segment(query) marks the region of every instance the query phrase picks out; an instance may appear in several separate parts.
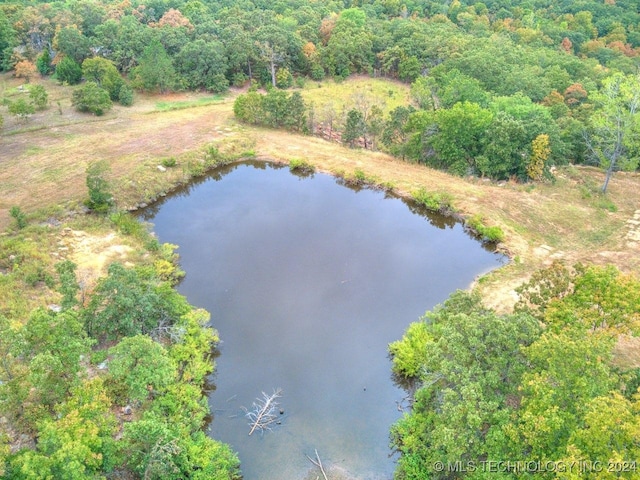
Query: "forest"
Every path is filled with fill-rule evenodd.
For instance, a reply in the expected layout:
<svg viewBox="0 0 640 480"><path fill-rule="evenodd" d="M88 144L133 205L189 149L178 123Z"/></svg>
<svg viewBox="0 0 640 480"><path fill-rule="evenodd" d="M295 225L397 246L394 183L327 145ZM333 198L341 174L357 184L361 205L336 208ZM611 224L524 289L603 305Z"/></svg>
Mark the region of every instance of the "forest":
<svg viewBox="0 0 640 480"><path fill-rule="evenodd" d="M24 81L28 95L3 97L0 109L0 136L11 118L24 127L36 112L49 108L47 89L33 80L48 79L70 89L75 110L101 117L116 107L134 105L138 96L181 92L234 93L233 115L244 125L314 135L356 149L384 152L410 164L433 168L460 177L528 185L556 183L556 168L574 165L597 166L602 177L596 201L613 211L605 193L616 183L615 172L638 170L640 154L640 14L636 0L366 1L66 0L62 1L14 0L0 3L0 69ZM11 206L12 226L0 240L0 353L0 477L15 479L162 478L241 479L240 461L230 448L203 433L210 414L205 394L218 338L206 312L193 307L173 289L182 275L174 245L161 244L131 217L115 208L106 165L97 161L87 171L87 218L74 221L88 231L118 231L139 253L135 266L114 262L94 285L86 285L71 260L50 258L46 226L32 224L19 205ZM640 284L636 276L609 266L553 264L534 273L520 286L514 311L506 314L486 307L478 292L458 292L408 328L403 338L388 345L394 376L412 392L411 408L390 431L391 448L398 453L397 480L449 478L638 478L636 460L640 458L640 365L630 355L640 334ZM363 91L340 107L306 101L300 89L327 81L344 82L355 76L382 78L408 86L411 101L391 109ZM511 460L524 463L490 472L479 467ZM36 287L41 297L25 299L22 293ZM444 210L439 196L433 209Z"/></svg>
<svg viewBox="0 0 640 480"><path fill-rule="evenodd" d="M242 121L315 133L337 128L347 144L381 149L399 157L461 175L524 180L548 177L550 166L571 163L591 163L615 170L637 168L634 121L639 93L637 73L640 51L640 15L633 1L579 2L450 2L279 2L275 4L157 0L145 2L98 2L88 1L49 2L11 2L0 7L0 63L5 70L14 70L17 76L54 75L59 82L71 84L87 81L74 100L79 109L101 114L116 100L127 106L133 101L132 89L147 91L202 90L219 93L251 82L256 86L285 89L308 80L343 79L356 73L392 78L411 85L413 105L402 106L385 115L373 99L363 98L347 111L337 112L298 102L289 118L280 118L278 111L288 107L282 95L269 97L266 115L256 95L245 98L236 113ZM622 134L616 143L613 127Z"/></svg>

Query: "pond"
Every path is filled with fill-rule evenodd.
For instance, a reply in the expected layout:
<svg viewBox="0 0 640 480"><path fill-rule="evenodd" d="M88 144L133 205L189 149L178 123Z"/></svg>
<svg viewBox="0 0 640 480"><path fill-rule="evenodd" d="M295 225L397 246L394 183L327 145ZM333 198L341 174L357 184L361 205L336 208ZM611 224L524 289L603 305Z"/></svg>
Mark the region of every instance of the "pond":
<svg viewBox="0 0 640 480"><path fill-rule="evenodd" d="M392 479L395 460L389 447L389 428L406 406L406 392L393 383L387 344L401 337L406 327L457 289L468 287L475 277L501 265L505 259L466 233L461 225L448 218L425 212L415 205L373 189L347 188L330 175L295 176L286 168L259 162L249 162L223 168L147 209L142 216L152 222L160 241L180 245L181 265L187 274L179 289L191 303L210 312L221 339L210 400L213 419L209 434L231 445L239 454L245 480L314 479L322 474L310 461L316 450L325 468L341 478ZM249 434L250 428L243 407L251 411L252 403L264 392L269 395L276 389L283 389L273 430Z"/></svg>

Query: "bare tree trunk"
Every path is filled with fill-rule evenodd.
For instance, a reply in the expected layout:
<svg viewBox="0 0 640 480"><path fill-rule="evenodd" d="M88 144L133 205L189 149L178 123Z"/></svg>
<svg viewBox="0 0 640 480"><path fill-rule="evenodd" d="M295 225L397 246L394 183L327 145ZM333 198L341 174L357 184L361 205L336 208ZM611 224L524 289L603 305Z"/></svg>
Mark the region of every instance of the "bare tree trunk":
<svg viewBox="0 0 640 480"><path fill-rule="evenodd" d="M276 78L275 63L273 60L270 62L271 72L272 81L272 85L275 89L276 85Z"/></svg>

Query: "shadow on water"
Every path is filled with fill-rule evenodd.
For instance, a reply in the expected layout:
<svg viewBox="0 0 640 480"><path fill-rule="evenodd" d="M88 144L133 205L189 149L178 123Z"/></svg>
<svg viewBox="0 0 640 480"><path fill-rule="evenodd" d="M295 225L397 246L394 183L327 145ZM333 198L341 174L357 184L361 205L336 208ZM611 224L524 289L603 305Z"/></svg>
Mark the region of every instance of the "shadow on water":
<svg viewBox="0 0 640 480"><path fill-rule="evenodd" d="M156 215L164 204L173 199L183 197L188 197L194 189L205 183L212 181L219 182L227 175L239 168L250 166L257 169L264 170L268 168L277 169L284 168L284 166L278 163L261 161L248 161L238 162L216 168L199 177L194 177L188 184L182 185L173 190L165 196L157 199L154 203L134 212L137 217L144 221L149 221Z"/></svg>
<svg viewBox="0 0 640 480"><path fill-rule="evenodd" d="M181 265L187 274L178 288L192 304L207 309L222 340L214 357L218 368L206 387L213 420L207 429L210 435L230 444L239 453L245 480L315 479L320 473L307 457L314 458L316 448L332 478L381 480L393 477L395 457L390 456L388 431L410 402L411 385L397 385L390 376L391 366L387 353L388 344L401 337L408 324L445 299L454 290L467 287L476 276L500 265L504 259L470 236L455 219L430 212L413 202L379 190L344 188L334 178L324 174L294 175L285 167L263 162L247 162L223 167L168 196L139 214L141 218L152 222L160 241L180 245ZM283 395L279 400L283 413L272 431L251 434L245 413L257 399L281 387Z"/></svg>
<svg viewBox="0 0 640 480"><path fill-rule="evenodd" d="M165 196L160 198L152 204L136 212L135 215L143 221L149 221L155 216L164 204L174 198L181 197L188 197L193 190L205 183L212 181L219 182L227 175L238 169L248 166L259 170L276 169L274 170L289 168L285 165L267 161L248 160L219 167L200 177L195 178L188 184L180 186ZM427 220L429 224L439 229L450 229L460 224L460 220L451 215L446 215L430 210L423 205L410 198L398 195L391 191L383 190L385 198L401 200L411 212ZM336 176L336 183L356 193L363 191L381 191L377 188L363 184L355 184L347 182ZM301 180L313 179L316 174L313 170L297 169L289 172ZM495 244L488 242L481 242L485 250L491 252L495 252ZM477 236L473 232L467 231L468 235L476 240L481 241L481 237Z"/></svg>

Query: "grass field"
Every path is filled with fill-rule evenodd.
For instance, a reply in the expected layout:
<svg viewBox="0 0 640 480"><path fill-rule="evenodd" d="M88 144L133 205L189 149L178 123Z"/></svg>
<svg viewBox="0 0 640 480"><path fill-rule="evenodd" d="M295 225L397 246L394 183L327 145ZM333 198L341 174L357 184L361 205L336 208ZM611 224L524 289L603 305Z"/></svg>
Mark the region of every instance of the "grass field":
<svg viewBox="0 0 640 480"><path fill-rule="evenodd" d="M40 81L49 91L52 106L47 110L37 114L26 124L19 124L9 117L5 107L0 107L6 123L0 135L0 232L11 225L9 208L18 205L36 222L78 207L86 196L85 169L94 160L105 160L111 165L111 179L118 206L124 208L149 201L206 167L204 160L211 144L241 154L246 151L261 158L285 162L295 158L303 158L319 170L338 175L364 174L368 179L390 186L403 196L422 188L429 192L449 194L455 209L463 215L479 214L487 225L499 225L507 235L502 247L514 259L509 265L480 280L478 285L490 305L500 309L508 309L514 298L513 288L529 277L533 271L557 259L570 263L581 262L615 265L622 270L640 274L640 175L617 173L605 198L597 191L603 176L599 169L568 166L555 172L556 182L525 185L508 182L496 183L475 179L464 179L398 160L378 152L355 150L317 138L237 124L232 115L233 93L224 98L194 93L182 93L160 96L137 95L135 104L129 108L117 106L103 118L74 112L70 104L71 88L59 86L50 81ZM354 93L365 92L384 103L387 110L407 102L408 88L395 82L358 77L344 82L308 82L301 93L316 106L331 101L336 109L348 104ZM17 94L18 81L5 74L0 77L0 97ZM157 167L168 157L176 158L176 166L163 171Z"/></svg>
<svg viewBox="0 0 640 480"><path fill-rule="evenodd" d="M358 97L363 97L381 108L386 115L398 106L406 106L410 100L409 89L406 84L378 78L372 78L361 76L357 76L341 82L330 80L321 82L307 81L301 93L306 102L313 105L315 109L320 112L328 106L332 107L336 113L345 115L354 105L358 101Z"/></svg>

